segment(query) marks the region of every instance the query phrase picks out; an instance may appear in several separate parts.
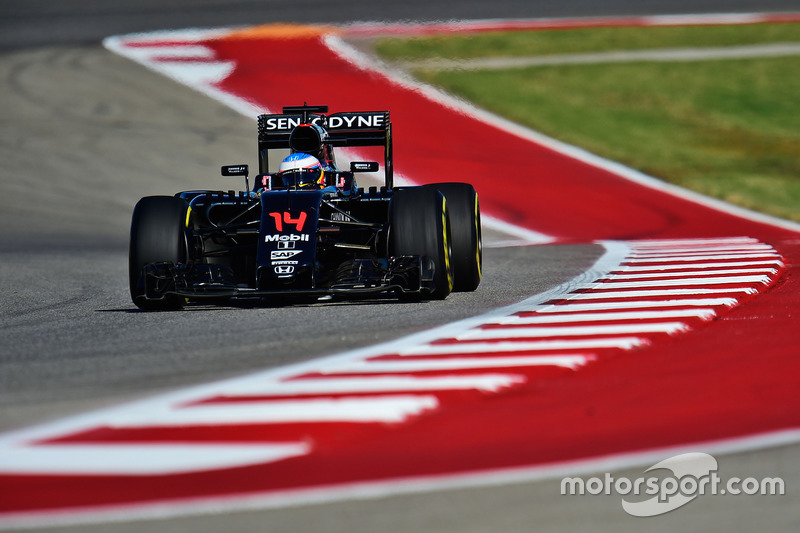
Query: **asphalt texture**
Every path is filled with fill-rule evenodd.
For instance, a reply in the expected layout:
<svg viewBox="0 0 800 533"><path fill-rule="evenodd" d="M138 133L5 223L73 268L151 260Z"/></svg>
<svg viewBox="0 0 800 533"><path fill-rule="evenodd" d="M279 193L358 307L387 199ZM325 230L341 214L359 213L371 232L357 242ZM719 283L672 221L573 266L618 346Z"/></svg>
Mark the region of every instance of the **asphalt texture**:
<svg viewBox="0 0 800 533"><path fill-rule="evenodd" d="M406 2L390 6L366 1L299 2L212 1L5 1L0 6L0 274L0 430L14 429L188 385L210 381L384 341L515 302L556 285L585 270L601 252L598 246L546 246L485 249L485 279L476 293L456 294L444 301L421 304L365 302L276 307L249 306L193 307L179 313L142 313L130 303L127 286L127 246L131 210L139 197L197 188L239 188L239 183L222 180L216 173L221 164L255 161L255 121L104 50L98 41L110 34L168 28L252 24L281 21L428 20L459 18L537 17L796 10L797 2L708 1L524 2ZM786 498L741 507L719 498L675 514L676 518L647 523L625 516L617 502L604 498L573 500L559 495L555 481L287 509L146 523L145 529L157 531L313 531L420 531L575 530L581 528L728 529L788 530L798 515L786 512ZM796 448L728 457L737 474L797 475ZM58 529L115 532L143 530L142 523ZM506 236L486 234L487 245Z"/></svg>
<svg viewBox="0 0 800 533"><path fill-rule="evenodd" d="M0 241L3 302L0 427L8 429L97 404L102 405L170 387L212 380L375 343L513 303L564 281L584 270L599 253L599 247L560 246L496 249L487 247L485 281L475 293L458 293L444 301L405 305L393 301L343 302L277 307L242 305L224 307L194 306L177 313L140 313L130 301L127 284L127 248L131 211L139 197L198 188L242 188L244 182L218 176L219 165L255 159L255 120L238 115L203 96L96 47L25 50L0 55L0 75L10 88L0 105L11 126L2 130L4 171L1 194L7 204L0 216L0 224L7 229ZM19 136L18 125L25 125L28 135ZM50 80L59 80L55 95Z"/></svg>

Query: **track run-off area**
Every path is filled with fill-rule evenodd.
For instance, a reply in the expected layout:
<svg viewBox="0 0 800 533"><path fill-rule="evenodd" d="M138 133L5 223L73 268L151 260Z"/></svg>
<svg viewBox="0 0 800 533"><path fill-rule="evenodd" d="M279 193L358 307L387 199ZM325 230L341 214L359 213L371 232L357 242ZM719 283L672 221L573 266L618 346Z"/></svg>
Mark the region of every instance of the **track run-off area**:
<svg viewBox="0 0 800 533"><path fill-rule="evenodd" d="M195 388L0 436L0 526L79 523L279 506L537 478L577 471L593 460L606 461L695 446L704 452L800 442L800 414L795 407L800 379L794 309L799 291L800 227L695 195L523 128L414 82L348 45L348 38L380 35L579 26L757 22L800 19L794 15L763 16L485 22L422 26L269 26L230 30L175 32L110 38L106 47L222 101L249 116L303 103L330 105L332 111L391 110L397 171L400 182L469 181L477 187L486 224L519 236L519 244L599 243L606 251L589 271L561 286L507 308L380 345Z"/></svg>

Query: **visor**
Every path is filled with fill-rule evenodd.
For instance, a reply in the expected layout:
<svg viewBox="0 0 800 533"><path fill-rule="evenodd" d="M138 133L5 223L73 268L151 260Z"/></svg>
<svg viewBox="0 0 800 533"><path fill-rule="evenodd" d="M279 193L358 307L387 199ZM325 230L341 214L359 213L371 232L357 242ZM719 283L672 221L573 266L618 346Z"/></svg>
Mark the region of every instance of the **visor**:
<svg viewBox="0 0 800 533"><path fill-rule="evenodd" d="M287 189L300 188L319 188L323 173L320 167L313 169L292 169L282 172L279 176L282 181L283 188Z"/></svg>

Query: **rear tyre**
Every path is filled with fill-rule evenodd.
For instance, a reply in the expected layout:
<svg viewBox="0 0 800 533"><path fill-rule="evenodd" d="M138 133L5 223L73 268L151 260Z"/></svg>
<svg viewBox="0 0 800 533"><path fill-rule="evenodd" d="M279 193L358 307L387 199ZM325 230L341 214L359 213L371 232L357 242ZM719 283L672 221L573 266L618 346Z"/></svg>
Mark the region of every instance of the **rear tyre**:
<svg viewBox="0 0 800 533"><path fill-rule="evenodd" d="M479 203L477 194L473 186L467 183L438 183L426 186L440 191L445 197L451 223L452 245L452 264L454 280L453 292L475 291L482 280L482 242Z"/></svg>
<svg viewBox="0 0 800 533"><path fill-rule="evenodd" d="M166 196L143 197L135 206L132 216L129 255L129 277L131 298L136 306L145 310L176 310L182 308L185 302L185 298L175 295L167 295L163 300L146 300L145 292L144 268L146 264L161 262L184 263L187 258L186 221L188 207L184 199Z"/></svg>
<svg viewBox="0 0 800 533"><path fill-rule="evenodd" d="M450 294L453 284L453 276L451 259L452 251L451 247L450 222L444 196L435 189L424 187L394 189L390 208L389 253L394 256L414 255L427 257L434 263L434 288L433 292L412 297L418 299L444 299Z"/></svg>

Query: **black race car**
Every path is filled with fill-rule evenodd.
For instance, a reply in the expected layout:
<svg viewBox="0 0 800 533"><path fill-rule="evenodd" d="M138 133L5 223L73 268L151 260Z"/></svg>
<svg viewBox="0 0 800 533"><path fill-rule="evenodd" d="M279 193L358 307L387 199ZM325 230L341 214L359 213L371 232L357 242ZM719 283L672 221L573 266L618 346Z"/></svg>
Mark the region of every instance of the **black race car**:
<svg viewBox="0 0 800 533"><path fill-rule="evenodd" d="M407 187L393 187L392 130L389 111L329 113L327 106L285 106L283 113L258 116L258 144L259 172L250 188L248 165L223 166L222 175L244 177L245 191L185 191L172 196L142 197L133 210L129 256L130 293L135 305L145 310L181 309L187 301L223 301L234 298L258 298L268 301L282 302L327 296L376 294L410 300L445 299L451 291L475 291L481 280L482 258L481 229L478 197L473 187L465 183L444 183ZM378 162L351 162L349 172L336 168L334 147L383 146L385 186L358 188L355 178L356 173L378 171ZM269 157L277 151L311 154L322 163L322 171L269 172Z"/></svg>

